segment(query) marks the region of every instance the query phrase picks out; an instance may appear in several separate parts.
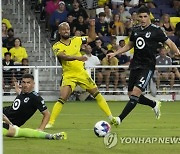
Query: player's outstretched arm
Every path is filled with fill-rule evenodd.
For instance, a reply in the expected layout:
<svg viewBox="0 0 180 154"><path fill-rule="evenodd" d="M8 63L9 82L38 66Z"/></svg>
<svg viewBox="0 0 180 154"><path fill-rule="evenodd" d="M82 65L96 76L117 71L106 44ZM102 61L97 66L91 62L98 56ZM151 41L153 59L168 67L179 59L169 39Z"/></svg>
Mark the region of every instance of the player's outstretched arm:
<svg viewBox="0 0 180 154"><path fill-rule="evenodd" d="M130 41L129 43L124 46L124 47L117 50L116 52L107 54L106 56L109 58L111 58L119 54L121 54L128 51L132 48L133 48L134 44L133 46L133 42Z"/></svg>
<svg viewBox="0 0 180 154"><path fill-rule="evenodd" d="M178 56L180 56L180 52L176 45L175 46L174 42L169 39L168 39L164 42L169 46L170 50L171 50Z"/></svg>
<svg viewBox="0 0 180 154"><path fill-rule="evenodd" d="M41 123L38 129L39 130L41 131L45 129L45 127L49 121L50 117L50 113L47 108L45 111L41 112L43 114L43 118Z"/></svg>
<svg viewBox="0 0 180 154"><path fill-rule="evenodd" d="M62 52L60 53L56 56L60 59L67 61L75 61L73 60L86 61L87 59L87 57L83 56L70 56L65 54L65 53Z"/></svg>
<svg viewBox="0 0 180 154"><path fill-rule="evenodd" d="M14 79L15 90L18 95L21 93L21 88L16 78L14 76L13 81Z"/></svg>
<svg viewBox="0 0 180 154"><path fill-rule="evenodd" d="M88 43L94 41L96 39L97 35L95 31L95 19L90 19L89 22L89 26L88 37L87 41Z"/></svg>

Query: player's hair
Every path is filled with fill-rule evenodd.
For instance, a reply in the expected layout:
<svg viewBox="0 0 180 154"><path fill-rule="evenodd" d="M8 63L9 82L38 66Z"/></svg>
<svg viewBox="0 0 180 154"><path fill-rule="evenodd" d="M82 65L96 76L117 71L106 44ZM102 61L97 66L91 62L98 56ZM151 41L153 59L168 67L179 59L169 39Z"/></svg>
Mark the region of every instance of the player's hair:
<svg viewBox="0 0 180 154"><path fill-rule="evenodd" d="M143 6L141 6L138 10L138 14L143 13L148 13L146 14L150 15L150 11L147 7Z"/></svg>
<svg viewBox="0 0 180 154"><path fill-rule="evenodd" d="M21 77L24 78L29 78L33 80L34 80L34 76L31 74L25 74Z"/></svg>

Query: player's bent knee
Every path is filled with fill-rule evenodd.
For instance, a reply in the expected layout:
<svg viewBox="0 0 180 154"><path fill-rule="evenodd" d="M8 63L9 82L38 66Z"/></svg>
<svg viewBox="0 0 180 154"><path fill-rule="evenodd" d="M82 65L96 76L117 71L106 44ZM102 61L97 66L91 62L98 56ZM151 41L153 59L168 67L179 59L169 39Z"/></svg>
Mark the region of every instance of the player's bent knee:
<svg viewBox="0 0 180 154"><path fill-rule="evenodd" d="M143 89L141 89L138 87L134 87L132 93L130 94L138 97L142 94Z"/></svg>

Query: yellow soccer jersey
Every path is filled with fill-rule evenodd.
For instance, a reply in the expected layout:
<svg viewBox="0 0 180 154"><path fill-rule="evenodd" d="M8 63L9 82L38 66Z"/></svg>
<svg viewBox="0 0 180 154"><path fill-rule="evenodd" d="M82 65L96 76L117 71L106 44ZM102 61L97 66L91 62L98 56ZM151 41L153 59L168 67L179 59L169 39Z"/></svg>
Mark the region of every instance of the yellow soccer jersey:
<svg viewBox="0 0 180 154"><path fill-rule="evenodd" d="M72 37L69 45L64 44L63 42L59 41L53 45L53 49L54 53L56 56L60 53L63 52L67 55L72 56L82 56L82 55L80 51L82 43L87 40L87 37ZM59 60L62 66L63 70L63 76L72 76L72 77L76 75L81 74L84 70L85 72L84 66L84 62L76 60L72 61L65 61L61 59Z"/></svg>

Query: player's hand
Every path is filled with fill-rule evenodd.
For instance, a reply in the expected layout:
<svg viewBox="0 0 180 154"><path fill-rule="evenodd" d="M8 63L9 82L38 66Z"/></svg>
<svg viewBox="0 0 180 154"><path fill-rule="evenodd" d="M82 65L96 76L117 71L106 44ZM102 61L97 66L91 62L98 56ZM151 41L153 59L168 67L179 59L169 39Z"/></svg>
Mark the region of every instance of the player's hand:
<svg viewBox="0 0 180 154"><path fill-rule="evenodd" d="M83 61L87 61L87 57L83 56L79 57L77 57L77 60L85 62Z"/></svg>
<svg viewBox="0 0 180 154"><path fill-rule="evenodd" d="M110 59L114 57L115 56L117 55L114 53L110 53L105 56L109 59Z"/></svg>
<svg viewBox="0 0 180 154"><path fill-rule="evenodd" d="M179 59L180 55L180 50L179 52L174 54L176 58L177 56Z"/></svg>

